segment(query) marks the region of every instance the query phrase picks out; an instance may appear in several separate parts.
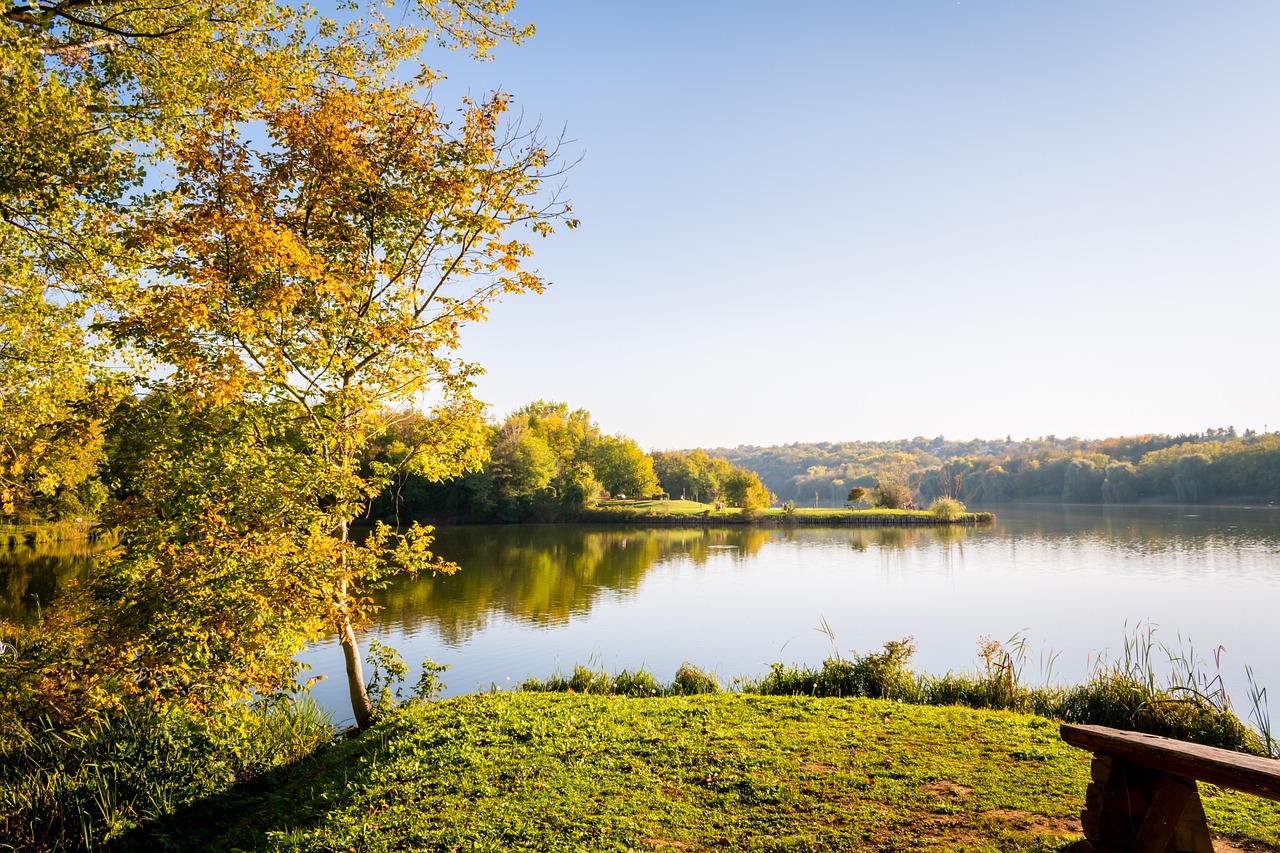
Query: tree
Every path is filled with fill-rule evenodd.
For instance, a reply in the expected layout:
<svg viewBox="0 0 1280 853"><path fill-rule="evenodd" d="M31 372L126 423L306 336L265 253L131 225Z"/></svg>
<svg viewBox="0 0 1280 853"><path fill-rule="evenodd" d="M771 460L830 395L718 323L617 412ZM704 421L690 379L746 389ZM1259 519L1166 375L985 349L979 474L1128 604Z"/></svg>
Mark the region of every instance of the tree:
<svg viewBox="0 0 1280 853"><path fill-rule="evenodd" d="M490 453L489 470L493 479L496 500L528 503L547 491L558 474L557 457L542 438L517 421L509 422L498 432L497 439Z"/></svg>
<svg viewBox="0 0 1280 853"><path fill-rule="evenodd" d="M1205 454L1194 453L1180 457L1177 461L1172 480L1179 502L1191 504L1207 501L1212 495L1212 460Z"/></svg>
<svg viewBox="0 0 1280 853"><path fill-rule="evenodd" d="M265 693L285 688L298 669L291 657L302 644L319 636L330 601L331 565L342 546L332 535L325 480L316 478L315 465L293 447L293 418L287 408L233 402L218 407L180 395L156 394L140 402L125 402L112 418L109 479L116 494L109 520L120 533L125 546L101 557L101 567L89 579L97 642L114 651L114 660L128 661L129 676L119 682L151 701L183 697L203 707L234 699L250 689Z"/></svg>
<svg viewBox="0 0 1280 853"><path fill-rule="evenodd" d="M703 450L696 450L686 453L674 451L666 452L656 452L652 455L656 474L659 479L661 489L670 495L678 495L694 501L710 500L720 492L722 480L730 468L724 460L714 460Z"/></svg>
<svg viewBox="0 0 1280 853"><path fill-rule="evenodd" d="M1007 500L1011 478L1001 465L993 465L982 472L978 481L977 500L990 503Z"/></svg>
<svg viewBox="0 0 1280 853"><path fill-rule="evenodd" d="M731 505L741 507L746 510L768 509L774 497L764 486L757 474L742 468L734 468L725 480L723 488L725 500Z"/></svg>
<svg viewBox="0 0 1280 853"><path fill-rule="evenodd" d="M910 505L913 501L913 493L910 487L902 480L887 475L878 480L872 492L872 498L875 506L881 508L902 509Z"/></svg>
<svg viewBox="0 0 1280 853"><path fill-rule="evenodd" d="M1097 503L1101 498L1105 472L1101 470L1089 459L1077 458L1068 461L1063 470L1063 488L1061 498L1064 503Z"/></svg>
<svg viewBox="0 0 1280 853"><path fill-rule="evenodd" d="M1104 480L1101 487L1101 498L1104 503L1112 504L1129 503L1138 499L1138 478L1136 466L1127 462L1115 461L1107 465L1105 469Z"/></svg>
<svg viewBox="0 0 1280 853"><path fill-rule="evenodd" d="M602 487L592 463L592 452L601 437L600 429L586 409L570 410L568 404L538 400L518 409L508 417L507 423L521 423L546 443L557 456L557 472L552 484L562 509L578 509L593 505L597 501Z"/></svg>
<svg viewBox="0 0 1280 853"><path fill-rule="evenodd" d="M869 490L862 486L853 486L850 489L846 498L846 502L855 506L860 505L867 497Z"/></svg>
<svg viewBox="0 0 1280 853"><path fill-rule="evenodd" d="M248 101L262 94L253 82L266 66L291 65L290 79L304 75L309 66L294 64L303 46L302 13L261 0L162 5L126 0L11 3L0 16L0 69L6 85L0 103L0 149L6 153L0 173L0 513L12 513L34 498L79 485L91 463L82 449L91 445L104 417L130 383L112 380L124 358L99 336L92 335L87 323L108 295L130 289L142 262L128 225L141 197L136 188L151 166L163 162L170 144L202 118L204 102L215 93L224 101Z"/></svg>
<svg viewBox="0 0 1280 853"><path fill-rule="evenodd" d="M654 495L660 488L653 461L633 439L620 436L606 436L596 443L591 455L591 463L596 476L606 491L613 495L627 494L637 497L648 497Z"/></svg>
<svg viewBox="0 0 1280 853"><path fill-rule="evenodd" d="M481 460L481 407L470 394L477 367L456 358L460 327L485 319L490 305L502 295L542 290L539 276L523 268L531 246L510 234L517 227L547 235L558 218L572 226L568 206L540 194L543 182L556 173L555 156L534 132L502 128L509 101L503 94L465 103L456 127L443 121L434 105L419 96L436 76L424 68L410 83L394 80L391 73L420 46L425 36L378 25L372 42L342 42L321 61L316 75L253 107L226 101L209 107L209 125L193 130L172 152L180 181L174 203L157 208L137 237L157 253L144 289L115 302L109 332L169 367L166 385L208 407L242 399L289 413L295 455L308 464L335 544L324 546L329 570L327 617L342 643L357 725L368 726L373 708L365 691L356 631L360 624L361 585L374 570L350 539L350 523L390 479L391 469L365 469L360 460L370 441L384 430L386 411L429 392L435 401L428 424L397 464L435 480L457 475ZM402 560L430 556L422 539L402 542ZM429 559L423 564L443 571L449 567Z"/></svg>
<svg viewBox="0 0 1280 853"><path fill-rule="evenodd" d="M585 409L571 410L566 403L537 400L514 411L508 418L508 422L519 421L540 437L558 455L562 468L567 469L575 464L588 461L594 445L601 435L598 425L592 421L590 412Z"/></svg>

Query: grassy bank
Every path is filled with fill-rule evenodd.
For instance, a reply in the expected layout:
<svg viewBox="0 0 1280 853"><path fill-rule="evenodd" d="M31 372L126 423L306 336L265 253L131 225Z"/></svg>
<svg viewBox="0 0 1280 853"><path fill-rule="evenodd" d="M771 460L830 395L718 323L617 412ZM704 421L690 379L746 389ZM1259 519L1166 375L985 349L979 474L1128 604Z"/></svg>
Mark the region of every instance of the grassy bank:
<svg viewBox="0 0 1280 853"><path fill-rule="evenodd" d="M95 541L104 533L95 522L72 522L68 521L33 524L14 524L0 523L0 547L11 548L27 547L44 548L61 543Z"/></svg>
<svg viewBox="0 0 1280 853"><path fill-rule="evenodd" d="M582 520L605 523L622 521L661 524L693 524L705 522L730 524L809 525L897 526L990 523L996 519L990 512L964 512L957 518L943 518L927 510L806 508L755 510L727 507L717 509L715 505L683 500L612 500L601 502L596 508L582 512Z"/></svg>
<svg viewBox="0 0 1280 853"><path fill-rule="evenodd" d="M1040 717L1003 712L913 707L882 700L720 694L642 699L575 694L514 693L473 696L404 709L363 735L221 795L193 804L144 833L129 835L119 849L323 851L462 850L906 850L1031 851L1062 850L1079 835L1078 816L1087 782L1089 756L1060 742L1055 724ZM1210 788L1202 792L1213 832L1237 839L1280 846L1280 804Z"/></svg>
<svg viewBox="0 0 1280 853"><path fill-rule="evenodd" d="M818 668L777 664L761 679L737 679L726 693L713 675L685 663L668 684L643 671L616 673L579 666L570 674L526 681L521 690L404 706L361 736L338 740L314 703L265 702L194 715L175 705L110 714L71 728L17 722L0 726L0 850L180 850L757 850L1063 850L1077 831L1090 757L1059 742L1058 722L1099 723L1259 754L1280 754L1276 743L1247 729L1191 650L1175 653L1157 644L1150 629L1134 632L1120 660L1100 663L1081 686L1024 685L1025 644L983 642L978 671L932 675L911 670L912 638L884 643L883 650L831 657ZM1203 787L1213 831L1280 850L1280 804ZM398 696L403 674L382 671L383 698ZM435 677L421 680L413 695L430 697L440 685ZM1162 677L1151 667L1165 651L1173 670Z"/></svg>

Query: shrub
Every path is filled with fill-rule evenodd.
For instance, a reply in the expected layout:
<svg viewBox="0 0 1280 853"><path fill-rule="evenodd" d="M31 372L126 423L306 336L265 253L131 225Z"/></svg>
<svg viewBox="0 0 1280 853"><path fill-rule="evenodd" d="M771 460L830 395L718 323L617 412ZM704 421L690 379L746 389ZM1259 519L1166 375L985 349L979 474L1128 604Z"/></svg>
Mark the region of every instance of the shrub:
<svg viewBox="0 0 1280 853"><path fill-rule="evenodd" d="M855 652L850 674L851 682L856 691L852 694L875 698L910 700L919 694L916 680L908 665L916 650L916 644L912 636L908 636L899 641L889 641L884 643L882 652L859 655Z"/></svg>
<svg viewBox="0 0 1280 853"><path fill-rule="evenodd" d="M912 502L913 494L911 488L905 483L895 478L884 478L878 481L872 492L872 499L875 507L879 508L902 509Z"/></svg>
<svg viewBox="0 0 1280 853"><path fill-rule="evenodd" d="M954 498L940 497L933 501L929 508L930 513L938 520L948 522L954 522L959 520L963 517L966 507L962 502Z"/></svg>
<svg viewBox="0 0 1280 853"><path fill-rule="evenodd" d="M716 693L720 690L719 684L715 676L685 661L678 669L672 684L672 693L688 695Z"/></svg>
<svg viewBox="0 0 1280 853"><path fill-rule="evenodd" d="M417 699L425 701L438 698L441 691L448 687L439 677L452 666L448 664L438 664L429 657L425 657L420 677L414 689L414 695Z"/></svg>
<svg viewBox="0 0 1280 853"><path fill-rule="evenodd" d="M613 679L613 690L615 694L633 697L641 697L661 695L666 692L653 675L643 670L633 673L627 670L623 670Z"/></svg>
<svg viewBox="0 0 1280 853"><path fill-rule="evenodd" d="M582 665L577 665L567 685L575 692L590 694L608 694L613 692L613 685L611 679L602 669L594 670Z"/></svg>

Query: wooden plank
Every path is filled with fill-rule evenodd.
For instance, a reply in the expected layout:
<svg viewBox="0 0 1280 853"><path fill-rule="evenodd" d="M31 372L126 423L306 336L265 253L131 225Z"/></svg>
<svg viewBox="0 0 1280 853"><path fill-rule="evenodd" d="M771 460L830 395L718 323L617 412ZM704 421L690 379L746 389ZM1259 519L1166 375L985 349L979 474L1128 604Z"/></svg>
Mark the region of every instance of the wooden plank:
<svg viewBox="0 0 1280 853"><path fill-rule="evenodd" d="M1086 789L1085 808L1103 814L1132 815L1144 815L1149 809L1151 804L1150 799L1141 790L1127 787L1100 786L1096 783L1090 783Z"/></svg>
<svg viewBox="0 0 1280 853"><path fill-rule="evenodd" d="M1174 832L1174 848L1181 853L1214 853L1213 843L1198 791L1184 809L1181 818Z"/></svg>
<svg viewBox="0 0 1280 853"><path fill-rule="evenodd" d="M1134 853L1165 853L1173 838L1175 829L1181 818L1184 809L1196 791L1195 783L1165 775L1159 783L1150 809L1142 823L1134 843Z"/></svg>
<svg viewBox="0 0 1280 853"><path fill-rule="evenodd" d="M1123 849L1094 843L1086 839L1080 839L1067 846L1062 853L1127 853Z"/></svg>
<svg viewBox="0 0 1280 853"><path fill-rule="evenodd" d="M1275 800L1280 800L1280 761L1141 733L1121 731L1107 727L1063 724L1060 729L1062 739L1071 745L1097 753L1110 755L1167 773L1207 782Z"/></svg>
<svg viewBox="0 0 1280 853"><path fill-rule="evenodd" d="M1129 849L1133 843L1139 829L1140 816L1134 816L1098 813L1086 809L1079 814L1083 833L1086 839L1098 846L1108 846L1120 849Z"/></svg>

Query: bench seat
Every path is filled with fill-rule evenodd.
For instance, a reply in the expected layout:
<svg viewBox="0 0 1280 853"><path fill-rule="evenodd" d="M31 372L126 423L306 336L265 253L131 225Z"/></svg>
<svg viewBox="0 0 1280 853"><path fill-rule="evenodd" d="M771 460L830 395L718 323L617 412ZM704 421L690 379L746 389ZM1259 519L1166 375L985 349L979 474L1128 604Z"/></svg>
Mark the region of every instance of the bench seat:
<svg viewBox="0 0 1280 853"><path fill-rule="evenodd" d="M1096 726L1063 724L1059 730L1064 742L1094 753L1090 783L1081 817L1085 838L1079 851L1133 851L1137 853L1214 853L1196 784L1200 781L1280 801L1280 761L1163 737Z"/></svg>

